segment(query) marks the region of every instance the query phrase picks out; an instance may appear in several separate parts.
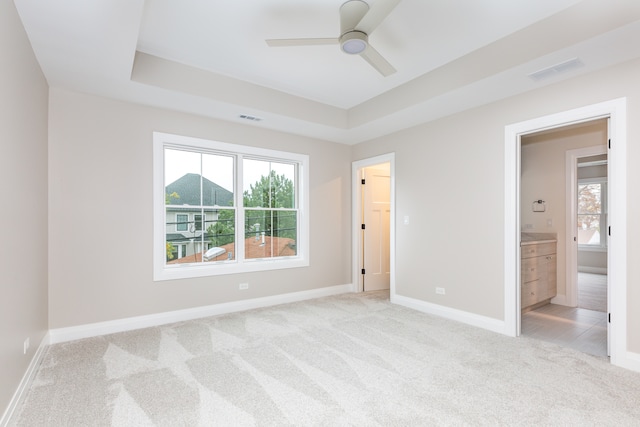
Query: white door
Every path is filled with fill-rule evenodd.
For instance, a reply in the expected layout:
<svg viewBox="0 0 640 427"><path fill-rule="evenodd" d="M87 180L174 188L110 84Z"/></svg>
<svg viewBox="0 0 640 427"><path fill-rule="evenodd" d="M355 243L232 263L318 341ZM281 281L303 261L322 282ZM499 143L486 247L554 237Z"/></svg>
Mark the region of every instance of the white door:
<svg viewBox="0 0 640 427"><path fill-rule="evenodd" d="M389 164L364 168L363 201L363 269L364 273L363 280L363 291L390 289L390 175Z"/></svg>

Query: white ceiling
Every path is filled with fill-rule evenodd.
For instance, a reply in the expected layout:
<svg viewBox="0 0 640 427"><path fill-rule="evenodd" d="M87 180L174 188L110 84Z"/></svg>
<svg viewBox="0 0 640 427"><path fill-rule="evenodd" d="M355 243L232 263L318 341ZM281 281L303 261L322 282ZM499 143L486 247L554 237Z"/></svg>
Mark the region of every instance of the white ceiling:
<svg viewBox="0 0 640 427"><path fill-rule="evenodd" d="M340 0L245 0L241 1L201 0L56 0L44 2L14 0L37 57L50 86L181 111L349 144L361 142L430 120L640 56L640 0L402 0L368 40L398 71L385 78L361 58L341 53L339 46L267 47L265 38L338 37ZM581 66L536 82L529 74L577 57ZM262 118L260 122L249 122L238 117L243 114ZM387 0L369 0L370 4Z"/></svg>

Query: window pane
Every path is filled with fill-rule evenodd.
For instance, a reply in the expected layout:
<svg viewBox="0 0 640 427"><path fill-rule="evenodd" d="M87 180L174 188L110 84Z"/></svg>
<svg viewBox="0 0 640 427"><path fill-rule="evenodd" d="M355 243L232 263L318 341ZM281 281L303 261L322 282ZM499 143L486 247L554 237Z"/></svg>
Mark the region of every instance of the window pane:
<svg viewBox="0 0 640 427"><path fill-rule="evenodd" d="M295 198L296 166L291 164L249 159L243 159L243 181L244 185L243 194L245 207L284 208L295 208Z"/></svg>
<svg viewBox="0 0 640 427"><path fill-rule="evenodd" d="M209 154L202 154L202 161L203 189L203 206L234 206L234 195L233 191L234 185L234 158L230 156L226 156Z"/></svg>
<svg viewBox="0 0 640 427"><path fill-rule="evenodd" d="M235 259L235 210L232 209L206 210L207 219L206 228L206 238L208 245L208 250L202 259L206 262L231 260Z"/></svg>
<svg viewBox="0 0 640 427"><path fill-rule="evenodd" d="M589 184L578 184L578 214L599 214L602 212L601 199L601 183L591 183Z"/></svg>
<svg viewBox="0 0 640 427"><path fill-rule="evenodd" d="M578 215L578 244L583 245L600 245L600 225L601 215Z"/></svg>
<svg viewBox="0 0 640 427"><path fill-rule="evenodd" d="M270 168L270 162L250 159L243 159L243 185L244 207L269 207L269 202L270 198L269 194L270 186L269 180Z"/></svg>
<svg viewBox="0 0 640 427"><path fill-rule="evenodd" d="M247 210L245 214L246 223L245 228L245 259L268 258L290 256L296 255L297 218L297 211L262 210Z"/></svg>
<svg viewBox="0 0 640 427"><path fill-rule="evenodd" d="M172 149L165 149L165 167L164 171L165 181L165 202L169 205L184 205L201 206L200 174L201 168L201 155L197 153Z"/></svg>
<svg viewBox="0 0 640 427"><path fill-rule="evenodd" d="M294 256L297 254L296 250L297 230L297 217L298 213L295 211L273 211L273 227L272 234L278 248L278 252L275 256Z"/></svg>
<svg viewBox="0 0 640 427"><path fill-rule="evenodd" d="M295 175L295 165L291 164L278 163L272 162L271 164L272 170L272 182L274 198L272 207L279 208L295 208Z"/></svg>

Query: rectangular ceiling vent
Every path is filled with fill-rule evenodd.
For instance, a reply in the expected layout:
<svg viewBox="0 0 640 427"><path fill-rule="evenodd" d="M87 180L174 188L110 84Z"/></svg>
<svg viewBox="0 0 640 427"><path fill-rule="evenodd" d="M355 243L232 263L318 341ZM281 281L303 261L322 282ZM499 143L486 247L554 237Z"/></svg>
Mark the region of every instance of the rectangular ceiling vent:
<svg viewBox="0 0 640 427"><path fill-rule="evenodd" d="M259 122L263 120L262 118L250 115L241 114L239 117L242 119L257 122Z"/></svg>
<svg viewBox="0 0 640 427"><path fill-rule="evenodd" d="M536 81L544 80L575 69L584 66L584 65L580 59L576 57L552 66L543 69L527 75L531 78Z"/></svg>

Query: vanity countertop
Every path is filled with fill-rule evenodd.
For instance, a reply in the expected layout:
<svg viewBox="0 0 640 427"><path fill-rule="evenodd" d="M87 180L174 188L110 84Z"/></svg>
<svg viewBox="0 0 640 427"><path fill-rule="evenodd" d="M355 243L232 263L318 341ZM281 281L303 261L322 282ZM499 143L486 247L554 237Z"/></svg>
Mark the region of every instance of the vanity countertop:
<svg viewBox="0 0 640 427"><path fill-rule="evenodd" d="M525 232L521 232L521 246L535 244L544 243L548 243L557 242L557 233L543 233Z"/></svg>

